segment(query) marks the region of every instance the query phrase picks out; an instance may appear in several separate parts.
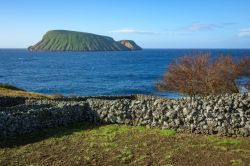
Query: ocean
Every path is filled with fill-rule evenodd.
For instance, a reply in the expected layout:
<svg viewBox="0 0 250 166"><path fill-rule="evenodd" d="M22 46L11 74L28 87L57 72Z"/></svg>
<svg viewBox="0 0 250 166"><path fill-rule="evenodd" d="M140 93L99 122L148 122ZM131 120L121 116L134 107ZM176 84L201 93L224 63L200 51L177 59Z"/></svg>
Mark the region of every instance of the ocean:
<svg viewBox="0 0 250 166"><path fill-rule="evenodd" d="M145 49L142 51L135 51L131 52L127 51L95 52L30 52L25 49L0 49L0 83L7 83L26 90L48 94L62 94L66 96L90 96L119 95L141 94L161 96L174 98L179 96L179 93L169 92L158 92L155 88L155 83L161 79L166 71L169 64L173 62L179 57L185 55L190 55L203 52L208 53L213 57L231 54L235 59L246 55L250 55L250 49Z"/></svg>

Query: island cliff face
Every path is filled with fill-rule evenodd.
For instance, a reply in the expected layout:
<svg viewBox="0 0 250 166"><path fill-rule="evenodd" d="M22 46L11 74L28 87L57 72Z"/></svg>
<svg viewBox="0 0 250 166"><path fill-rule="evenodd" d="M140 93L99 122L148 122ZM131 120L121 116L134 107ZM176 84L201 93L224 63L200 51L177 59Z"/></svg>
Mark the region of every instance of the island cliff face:
<svg viewBox="0 0 250 166"><path fill-rule="evenodd" d="M118 41L118 42L131 50L142 50L142 48L137 45L134 41L130 40L120 40L122 41Z"/></svg>
<svg viewBox="0 0 250 166"><path fill-rule="evenodd" d="M89 33L72 31L62 30L51 30L53 31L48 31L43 37L41 41L34 45L29 47L28 50L31 51L124 51L141 50L141 48L135 44L136 43L130 40L127 40L116 42L113 38Z"/></svg>

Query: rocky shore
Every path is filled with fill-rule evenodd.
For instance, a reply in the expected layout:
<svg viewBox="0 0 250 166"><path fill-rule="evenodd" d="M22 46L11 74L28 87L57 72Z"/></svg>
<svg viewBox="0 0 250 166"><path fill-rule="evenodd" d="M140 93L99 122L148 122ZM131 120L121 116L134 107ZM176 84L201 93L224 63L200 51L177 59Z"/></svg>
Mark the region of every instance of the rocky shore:
<svg viewBox="0 0 250 166"><path fill-rule="evenodd" d="M70 97L58 99L30 99L19 97L0 97L0 137L29 133L35 131L44 130L42 129L63 125L67 125L71 123L85 121L95 123L112 123L153 127L176 130L178 132L189 132L205 134L216 134L226 136L250 136L250 93L238 94L214 96L203 97L199 97L195 99L188 98L176 99L168 99L154 96L136 95L116 97Z"/></svg>

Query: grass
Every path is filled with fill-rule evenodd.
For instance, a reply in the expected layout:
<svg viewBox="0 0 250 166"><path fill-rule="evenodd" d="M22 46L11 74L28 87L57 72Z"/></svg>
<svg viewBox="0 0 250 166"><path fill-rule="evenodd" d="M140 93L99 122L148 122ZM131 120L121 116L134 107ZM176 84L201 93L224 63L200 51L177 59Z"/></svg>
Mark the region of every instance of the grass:
<svg viewBox="0 0 250 166"><path fill-rule="evenodd" d="M126 50L126 51L130 50L130 49L115 41L111 38L106 36L104 36L88 33L71 31L63 30L51 30L46 33L41 41L36 44L36 45L29 47L30 50L34 50L51 51L88 51L113 50L119 51L120 50Z"/></svg>
<svg viewBox="0 0 250 166"><path fill-rule="evenodd" d="M11 90L12 90L25 91L14 86L7 84L0 84L0 88Z"/></svg>
<svg viewBox="0 0 250 166"><path fill-rule="evenodd" d="M121 154L117 156L117 159L121 160L123 163L127 163L132 160L132 159L134 156L131 149L125 146L120 152Z"/></svg>
<svg viewBox="0 0 250 166"><path fill-rule="evenodd" d="M165 136L173 136L177 133L173 130L165 129L163 130L161 130L160 133Z"/></svg>
<svg viewBox="0 0 250 166"><path fill-rule="evenodd" d="M134 128L140 132L146 132L153 131L157 134L160 134L164 136L174 136L176 133L176 131L168 129L162 129L164 130L159 129L155 129L153 130L144 126L135 126Z"/></svg>
<svg viewBox="0 0 250 166"><path fill-rule="evenodd" d="M145 127L120 125L113 124L107 125L95 125L87 123L79 123L64 127L59 127L45 130L27 135L13 137L0 140L0 165L140 165L228 165L248 165L250 161L250 138L244 138L230 139L213 136L175 133L171 130L149 129Z"/></svg>
<svg viewBox="0 0 250 166"><path fill-rule="evenodd" d="M11 85L7 84L0 84L0 96L6 96L15 97L19 97L36 98L48 98L52 99L59 98L63 97L63 95L57 94L53 95L49 95L38 93L26 91Z"/></svg>
<svg viewBox="0 0 250 166"><path fill-rule="evenodd" d="M243 161L241 159L237 159L235 160L231 160L232 165L234 166L238 166L243 164Z"/></svg>
<svg viewBox="0 0 250 166"><path fill-rule="evenodd" d="M242 142L240 140L234 139L225 139L218 141L217 144L222 145L240 145Z"/></svg>
<svg viewBox="0 0 250 166"><path fill-rule="evenodd" d="M218 145L226 145L224 146L229 145L227 146L234 145L239 145L243 144L242 140L235 138L223 138L219 139L215 137L209 137L208 140L212 143Z"/></svg>

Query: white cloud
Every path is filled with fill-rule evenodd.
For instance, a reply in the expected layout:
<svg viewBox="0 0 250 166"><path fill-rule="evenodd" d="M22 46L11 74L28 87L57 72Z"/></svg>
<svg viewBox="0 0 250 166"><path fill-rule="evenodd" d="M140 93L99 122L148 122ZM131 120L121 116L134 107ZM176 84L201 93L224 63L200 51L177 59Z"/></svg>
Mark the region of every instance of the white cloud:
<svg viewBox="0 0 250 166"><path fill-rule="evenodd" d="M113 30L109 32L116 33L133 33L142 32L134 29L120 29L118 30Z"/></svg>
<svg viewBox="0 0 250 166"><path fill-rule="evenodd" d="M124 28L125 29L121 29L109 31L111 33L118 33L131 34L135 34L150 35L155 35L166 34L163 32L159 32L147 31L134 29L130 29Z"/></svg>
<svg viewBox="0 0 250 166"><path fill-rule="evenodd" d="M132 34L149 35L170 35L181 34L189 32L209 31L211 31L216 29L225 28L232 25L237 24L232 22L227 22L215 24L202 23L198 22L199 23L194 23L188 26L181 28L173 30L169 29L167 29L163 31L151 31L141 30L130 28L125 28L109 31L109 33L115 33L128 34Z"/></svg>
<svg viewBox="0 0 250 166"><path fill-rule="evenodd" d="M241 29L238 35L241 37L250 37L250 28L245 28L247 29Z"/></svg>
<svg viewBox="0 0 250 166"><path fill-rule="evenodd" d="M185 28L187 31L194 32L208 30L212 30L215 28L210 24L205 24L199 23L195 23Z"/></svg>
<svg viewBox="0 0 250 166"><path fill-rule="evenodd" d="M224 23L215 24L199 23L194 23L189 26L185 27L184 30L190 32L206 31L209 31L221 28L223 28L236 24L232 22L226 22Z"/></svg>

